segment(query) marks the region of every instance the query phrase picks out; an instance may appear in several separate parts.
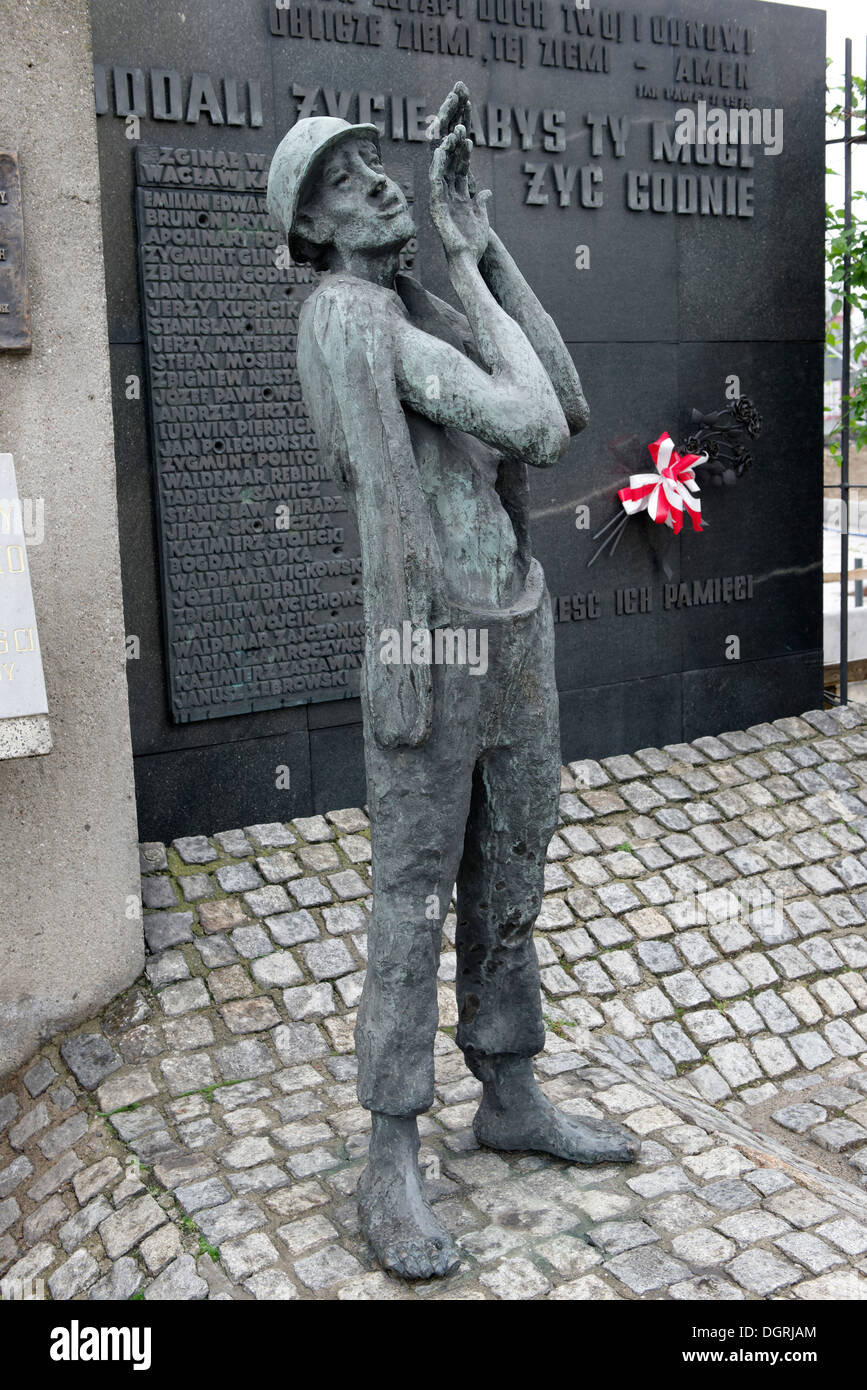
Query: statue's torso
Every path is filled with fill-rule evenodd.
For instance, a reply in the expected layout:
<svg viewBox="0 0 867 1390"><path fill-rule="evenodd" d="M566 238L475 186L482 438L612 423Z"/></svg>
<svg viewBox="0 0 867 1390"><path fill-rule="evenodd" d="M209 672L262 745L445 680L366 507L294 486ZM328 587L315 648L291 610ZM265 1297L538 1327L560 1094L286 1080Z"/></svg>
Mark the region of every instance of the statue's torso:
<svg viewBox="0 0 867 1390"><path fill-rule="evenodd" d="M498 608L509 607L523 581L517 564L518 546L513 527L495 486L500 458L489 446L458 430L436 424L404 407L422 486L442 558L446 595L455 605Z"/></svg>
<svg viewBox="0 0 867 1390"><path fill-rule="evenodd" d="M397 398L391 320L407 319L419 329L446 342L466 356L468 371L475 348L466 318L408 276L399 275L394 289L385 289L344 273L328 276L303 307L299 329L298 365L306 398L324 449L331 452L362 523L362 565L369 567L364 544L376 551L379 573L393 562L378 531L382 525L402 528L406 558L426 556L412 583L430 586L430 621L435 625L466 621L466 615L494 618L537 606L545 583L539 565L530 558L527 520L526 471L471 434L429 419ZM409 481L400 463L401 433L388 423L389 398L402 413L416 468L412 470L437 554L430 553L413 503L400 487ZM388 482L388 469L400 470Z"/></svg>

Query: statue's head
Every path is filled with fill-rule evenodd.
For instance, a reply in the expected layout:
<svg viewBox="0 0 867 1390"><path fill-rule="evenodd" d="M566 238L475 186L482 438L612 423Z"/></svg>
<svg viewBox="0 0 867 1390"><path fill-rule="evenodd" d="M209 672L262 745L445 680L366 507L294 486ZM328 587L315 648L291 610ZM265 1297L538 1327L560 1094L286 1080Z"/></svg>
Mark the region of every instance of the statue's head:
<svg viewBox="0 0 867 1390"><path fill-rule="evenodd" d="M284 229L294 261L311 263L316 269L327 269L336 250L342 259L354 252L385 252L402 247L416 232L403 190L387 176L381 163L379 133L374 125L354 125L334 117L312 117L297 122L279 144L270 166L266 201L271 218Z"/></svg>

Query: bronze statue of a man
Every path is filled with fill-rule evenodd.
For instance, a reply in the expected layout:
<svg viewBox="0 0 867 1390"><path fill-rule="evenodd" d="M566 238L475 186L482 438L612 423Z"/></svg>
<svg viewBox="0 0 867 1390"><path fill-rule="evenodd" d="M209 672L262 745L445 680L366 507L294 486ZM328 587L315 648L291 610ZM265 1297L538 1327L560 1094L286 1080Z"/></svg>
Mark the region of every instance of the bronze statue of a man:
<svg viewBox="0 0 867 1390"><path fill-rule="evenodd" d="M360 532L366 643L361 689L373 855L373 899L366 978L356 1031L359 1101L373 1113L369 1159L358 1186L363 1230L385 1268L414 1279L446 1274L458 1261L454 1243L423 1195L416 1116L433 1103L438 966L443 919L457 881L457 1042L483 1091L473 1128L479 1143L498 1150L538 1150L577 1162L631 1161L639 1149L633 1137L615 1124L568 1116L554 1108L535 1082L532 1058L544 1045L539 974L532 933L542 898L547 846L557 824L560 755L552 616L543 573L530 551L527 466L550 467L589 419L576 368L558 332L492 228L470 172L469 94L459 82L443 104L430 172L430 208L462 314L399 271L399 252L416 231L402 191L383 171L377 128L322 116L299 121L274 153L268 184L268 211L285 232L294 258L327 273L302 308L297 362L304 398L322 449L351 500ZM430 659L430 636L443 636L460 655L460 633L484 635L486 664ZM422 634L422 659L384 660L386 633Z"/></svg>

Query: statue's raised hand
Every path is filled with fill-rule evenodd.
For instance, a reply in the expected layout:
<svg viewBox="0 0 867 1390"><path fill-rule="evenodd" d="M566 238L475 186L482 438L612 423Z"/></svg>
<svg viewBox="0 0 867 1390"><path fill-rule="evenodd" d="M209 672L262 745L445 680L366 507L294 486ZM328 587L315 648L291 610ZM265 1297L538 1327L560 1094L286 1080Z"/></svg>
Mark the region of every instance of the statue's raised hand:
<svg viewBox="0 0 867 1390"><path fill-rule="evenodd" d="M469 250L477 262L487 249L490 230L485 204L491 196L490 189L476 193L475 183L470 172L470 158L473 146L463 123L458 123L444 137L434 152L430 170L430 210L432 219L441 237L446 254L450 256ZM445 101L441 116L456 94L456 88Z"/></svg>
<svg viewBox="0 0 867 1390"><path fill-rule="evenodd" d="M468 87L461 81L457 81L443 102L437 116L432 123L428 135L429 140L441 140L453 131L458 124L463 125L467 131L470 127L471 104Z"/></svg>

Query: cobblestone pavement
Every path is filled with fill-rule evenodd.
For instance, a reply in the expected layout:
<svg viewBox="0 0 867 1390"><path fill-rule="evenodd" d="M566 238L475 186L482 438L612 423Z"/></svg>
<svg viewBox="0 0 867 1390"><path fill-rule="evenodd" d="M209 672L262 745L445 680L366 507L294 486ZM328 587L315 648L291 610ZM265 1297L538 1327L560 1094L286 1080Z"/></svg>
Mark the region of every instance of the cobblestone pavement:
<svg viewBox="0 0 867 1390"><path fill-rule="evenodd" d="M146 974L97 1019L52 1043L0 1093L0 1274L4 1295L64 1299L863 1299L867 1285L867 709L852 707L564 769L560 828L550 847L546 899L536 932L549 1034L537 1067L547 1095L573 1113L616 1116L644 1140L635 1166L586 1169L531 1155L500 1155L477 1149L470 1127L479 1090L454 1043L454 917L445 920L434 1109L421 1119L422 1163L436 1207L464 1250L461 1270L447 1281L412 1286L383 1276L359 1237L352 1194L367 1144L368 1120L354 1092L353 1025L363 978L370 885L369 823L360 809L142 846L142 893L149 952Z"/></svg>

